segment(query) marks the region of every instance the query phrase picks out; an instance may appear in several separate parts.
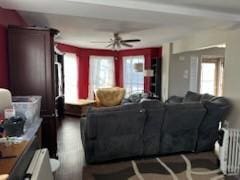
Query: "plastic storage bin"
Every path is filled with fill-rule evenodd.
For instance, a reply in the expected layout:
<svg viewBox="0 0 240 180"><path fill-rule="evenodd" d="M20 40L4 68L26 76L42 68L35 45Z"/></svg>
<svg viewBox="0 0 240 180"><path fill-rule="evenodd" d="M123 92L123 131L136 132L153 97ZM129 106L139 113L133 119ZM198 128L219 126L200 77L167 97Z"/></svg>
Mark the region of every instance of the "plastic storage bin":
<svg viewBox="0 0 240 180"><path fill-rule="evenodd" d="M16 113L21 113L26 116L26 120L24 128L25 130L29 128L32 124L33 123L40 118L41 97L42 96L13 96L12 99L12 104L15 109Z"/></svg>

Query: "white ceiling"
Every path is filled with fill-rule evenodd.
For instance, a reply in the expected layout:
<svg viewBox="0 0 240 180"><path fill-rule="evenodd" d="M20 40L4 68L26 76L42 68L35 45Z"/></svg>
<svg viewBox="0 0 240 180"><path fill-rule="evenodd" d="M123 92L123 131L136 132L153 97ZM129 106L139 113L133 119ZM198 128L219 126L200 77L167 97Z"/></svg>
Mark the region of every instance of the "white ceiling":
<svg viewBox="0 0 240 180"><path fill-rule="evenodd" d="M155 47L160 46L164 42L170 41L178 39L187 34L212 28L218 28L222 29L233 28L239 28L240 18L240 1L238 0L223 0L191 0L123 0L119 1L113 0L28 0L0 0L0 6L10 9L17 9L28 23L32 25L47 26L59 29L61 34L57 41L81 47L94 48L105 48L106 44L94 43L90 41L108 41L112 36L113 32L120 32L123 39L136 38L140 38L142 41L133 45L137 48L144 47Z"/></svg>
<svg viewBox="0 0 240 180"><path fill-rule="evenodd" d="M239 0L147 0L149 2L156 3L161 3L170 4L178 6L193 8L205 10L217 11L219 12L234 13L238 14L240 11L240 4ZM146 1L146 0L135 0L138 1L142 2Z"/></svg>

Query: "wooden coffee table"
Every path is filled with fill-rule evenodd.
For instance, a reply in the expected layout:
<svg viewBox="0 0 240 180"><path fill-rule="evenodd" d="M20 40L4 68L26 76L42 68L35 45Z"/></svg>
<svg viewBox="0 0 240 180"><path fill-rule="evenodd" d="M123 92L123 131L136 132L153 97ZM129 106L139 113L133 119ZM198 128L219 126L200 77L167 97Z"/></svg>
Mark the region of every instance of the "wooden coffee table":
<svg viewBox="0 0 240 180"><path fill-rule="evenodd" d="M96 101L94 100L83 99L79 99L79 100L71 102L65 103L65 114L68 115L72 115L81 117L86 116L87 109L92 106L95 106L96 105Z"/></svg>

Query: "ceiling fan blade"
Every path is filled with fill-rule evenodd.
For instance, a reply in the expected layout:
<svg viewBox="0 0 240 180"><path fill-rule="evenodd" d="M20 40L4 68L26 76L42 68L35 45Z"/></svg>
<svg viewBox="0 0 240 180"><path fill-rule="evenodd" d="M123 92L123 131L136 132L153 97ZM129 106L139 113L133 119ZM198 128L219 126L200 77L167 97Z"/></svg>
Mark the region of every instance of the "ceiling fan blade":
<svg viewBox="0 0 240 180"><path fill-rule="evenodd" d="M130 39L126 40L121 40L121 42L129 43L134 42L140 42L142 40L138 39Z"/></svg>
<svg viewBox="0 0 240 180"><path fill-rule="evenodd" d="M124 42L120 42L122 43L120 44L126 47L133 47L133 45L128 44Z"/></svg>
<svg viewBox="0 0 240 180"><path fill-rule="evenodd" d="M107 45L106 48L112 47L113 45L113 43L111 43Z"/></svg>

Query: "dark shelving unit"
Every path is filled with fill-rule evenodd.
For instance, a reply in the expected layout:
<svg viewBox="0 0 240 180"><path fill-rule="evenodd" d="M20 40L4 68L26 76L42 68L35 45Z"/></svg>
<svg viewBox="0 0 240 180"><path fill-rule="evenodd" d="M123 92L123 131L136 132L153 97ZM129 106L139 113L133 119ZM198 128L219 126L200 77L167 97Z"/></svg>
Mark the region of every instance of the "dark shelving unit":
<svg viewBox="0 0 240 180"><path fill-rule="evenodd" d="M162 74L161 71L161 67L162 61L161 63L161 58L153 58L151 62L151 68L153 71L153 77L151 77L151 94L152 92L154 97L155 96L159 98L160 100L161 98L161 88L162 90L161 83L161 78Z"/></svg>

